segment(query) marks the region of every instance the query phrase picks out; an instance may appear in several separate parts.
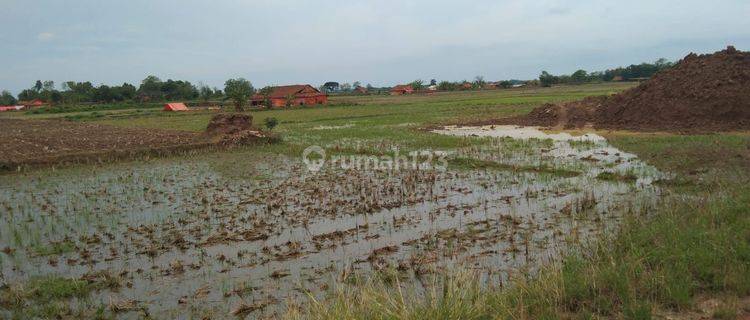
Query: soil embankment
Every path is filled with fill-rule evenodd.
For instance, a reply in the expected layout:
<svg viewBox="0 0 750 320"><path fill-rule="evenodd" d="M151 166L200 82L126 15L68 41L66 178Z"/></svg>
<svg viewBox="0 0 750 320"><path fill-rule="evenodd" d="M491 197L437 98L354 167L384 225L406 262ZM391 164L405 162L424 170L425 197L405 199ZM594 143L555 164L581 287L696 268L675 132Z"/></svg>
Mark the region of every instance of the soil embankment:
<svg viewBox="0 0 750 320"><path fill-rule="evenodd" d="M587 98L583 100L559 105L547 104L537 108L527 115L519 117L500 120L499 123L506 123L552 127L577 128L589 125L602 129L619 129L645 131L725 131L750 129L750 52L741 52L730 46L725 50L711 54L699 55L691 53L671 68L658 73L651 79L634 88L612 96Z"/></svg>

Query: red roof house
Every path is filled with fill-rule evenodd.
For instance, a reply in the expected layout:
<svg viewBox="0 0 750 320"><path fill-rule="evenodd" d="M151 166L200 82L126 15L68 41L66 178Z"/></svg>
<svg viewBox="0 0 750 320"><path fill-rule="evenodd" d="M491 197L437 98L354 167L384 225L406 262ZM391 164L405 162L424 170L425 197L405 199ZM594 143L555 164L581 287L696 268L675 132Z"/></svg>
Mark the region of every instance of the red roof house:
<svg viewBox="0 0 750 320"><path fill-rule="evenodd" d="M410 85L397 85L390 90L390 95L395 95L412 94L414 91L413 87Z"/></svg>
<svg viewBox="0 0 750 320"><path fill-rule="evenodd" d="M47 105L43 100L39 99L32 99L34 100L26 101L19 101L18 104L21 105L28 107L39 107Z"/></svg>
<svg viewBox="0 0 750 320"><path fill-rule="evenodd" d="M289 85L287 86L282 86L272 87L269 94L266 96L260 93L256 94L252 97L251 104L254 106L262 105L266 104L266 99L270 100L271 107L280 107L296 105L306 105L323 104L327 103L327 95L310 85Z"/></svg>
<svg viewBox="0 0 750 320"><path fill-rule="evenodd" d="M166 111L189 111L188 107L183 103L166 103L163 110Z"/></svg>

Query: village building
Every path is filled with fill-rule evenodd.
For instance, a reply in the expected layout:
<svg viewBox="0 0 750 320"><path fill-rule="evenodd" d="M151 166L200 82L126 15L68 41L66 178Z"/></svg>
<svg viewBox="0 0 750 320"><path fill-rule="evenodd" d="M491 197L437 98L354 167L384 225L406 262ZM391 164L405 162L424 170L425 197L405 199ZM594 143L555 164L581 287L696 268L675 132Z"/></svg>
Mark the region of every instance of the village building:
<svg viewBox="0 0 750 320"><path fill-rule="evenodd" d="M270 100L271 107L280 107L298 105L304 105L327 104L327 95L310 85L289 85L287 86L282 86L272 87L269 94L267 96L259 93L254 95L251 100L251 105L255 106L264 105L266 104L266 100Z"/></svg>
<svg viewBox="0 0 750 320"><path fill-rule="evenodd" d="M410 94L414 93L414 88L410 85L397 85L390 90L390 94L393 95L399 95Z"/></svg>
<svg viewBox="0 0 750 320"><path fill-rule="evenodd" d="M361 86L357 86L354 90L354 93L361 94L367 94L368 92L367 88Z"/></svg>
<svg viewBox="0 0 750 320"><path fill-rule="evenodd" d="M30 108L40 107L48 105L47 103L40 99L32 99L34 100L26 101L18 101L18 103L16 104L20 105Z"/></svg>
<svg viewBox="0 0 750 320"><path fill-rule="evenodd" d="M163 110L166 111L189 111L190 109L183 103L166 103Z"/></svg>

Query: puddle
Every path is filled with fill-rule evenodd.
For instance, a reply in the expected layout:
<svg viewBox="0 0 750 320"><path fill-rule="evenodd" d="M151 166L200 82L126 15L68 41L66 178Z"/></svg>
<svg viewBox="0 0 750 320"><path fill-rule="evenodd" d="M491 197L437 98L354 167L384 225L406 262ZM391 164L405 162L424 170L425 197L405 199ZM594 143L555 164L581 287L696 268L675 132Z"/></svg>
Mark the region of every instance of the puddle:
<svg viewBox="0 0 750 320"><path fill-rule="evenodd" d="M579 136L574 136L566 132L558 133L546 133L534 127L524 127L509 125L498 125L496 126L447 126L442 129L433 130L434 133L461 136L487 137L504 138L504 137L518 139L550 139L554 141L579 141L602 142L607 140L599 135L589 133Z"/></svg>
<svg viewBox="0 0 750 320"><path fill-rule="evenodd" d="M245 153L134 165L116 165L90 170L66 170L0 177L0 241L13 253L0 253L1 278L10 283L22 283L33 276L53 274L77 278L99 270L123 277L120 289L99 291L91 298L106 305L111 299L135 301L159 319L211 314L213 318L234 318L229 312L241 302L265 304L251 315L273 317L289 298L304 300L308 291L320 298L338 282L384 270L396 271L405 283L421 284L420 279L457 265L475 270L497 285L517 272L533 271L543 263L555 259L565 248L615 232L626 212L640 212L654 205L659 190L647 182L659 173L636 158L606 145L604 140L529 139L530 131L523 129L526 139L498 138L489 143L452 150L454 156L519 165L548 165L582 172L576 177L562 177L536 172L451 168L446 171L363 172L330 168L317 174L308 173L300 161L283 157ZM599 180L597 176L606 170L630 172L638 177L637 182ZM455 129L462 134L486 130ZM132 311L117 316L137 317Z"/></svg>
<svg viewBox="0 0 750 320"><path fill-rule="evenodd" d="M588 175L597 176L603 172L616 174L635 178L638 185L650 184L657 180L670 177L655 168L639 160L637 155L622 151L608 144L604 137L591 133L575 136L565 132L559 133L546 133L534 127L509 126L491 126L471 127L448 126L441 129L431 131L438 134L484 138L495 138L519 140L521 144L492 143L487 147L478 149L474 148L464 149L470 156L515 165L532 163L548 165L555 167L566 167L576 170L583 169ZM518 149L526 149L520 153Z"/></svg>

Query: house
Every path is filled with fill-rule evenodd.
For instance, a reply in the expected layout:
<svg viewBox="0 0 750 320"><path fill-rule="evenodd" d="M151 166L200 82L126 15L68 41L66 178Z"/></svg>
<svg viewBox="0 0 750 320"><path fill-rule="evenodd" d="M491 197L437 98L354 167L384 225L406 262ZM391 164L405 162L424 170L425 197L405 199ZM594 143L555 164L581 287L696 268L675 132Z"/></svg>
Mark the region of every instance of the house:
<svg viewBox="0 0 750 320"><path fill-rule="evenodd" d="M271 87L270 92L267 96L263 94L255 94L251 100L251 105L257 106L266 104L266 99L270 100L271 107L281 107L295 105L304 105L327 104L327 95L310 85L289 85L287 86L281 86Z"/></svg>
<svg viewBox="0 0 750 320"><path fill-rule="evenodd" d="M19 109L16 109L16 106L0 106L0 112L11 111L15 111Z"/></svg>
<svg viewBox="0 0 750 320"><path fill-rule="evenodd" d="M390 94L393 95L398 95L411 94L415 91L411 85L397 85L390 90Z"/></svg>
<svg viewBox="0 0 750 320"><path fill-rule="evenodd" d="M183 103L166 103L163 110L166 111L189 111L190 109Z"/></svg>
<svg viewBox="0 0 750 320"><path fill-rule="evenodd" d="M361 94L367 94L368 92L367 88L361 86L357 86L354 90L354 93Z"/></svg>
<svg viewBox="0 0 750 320"><path fill-rule="evenodd" d="M39 99L32 99L34 100L26 101L19 101L18 104L30 108L41 107L47 105L43 100Z"/></svg>

